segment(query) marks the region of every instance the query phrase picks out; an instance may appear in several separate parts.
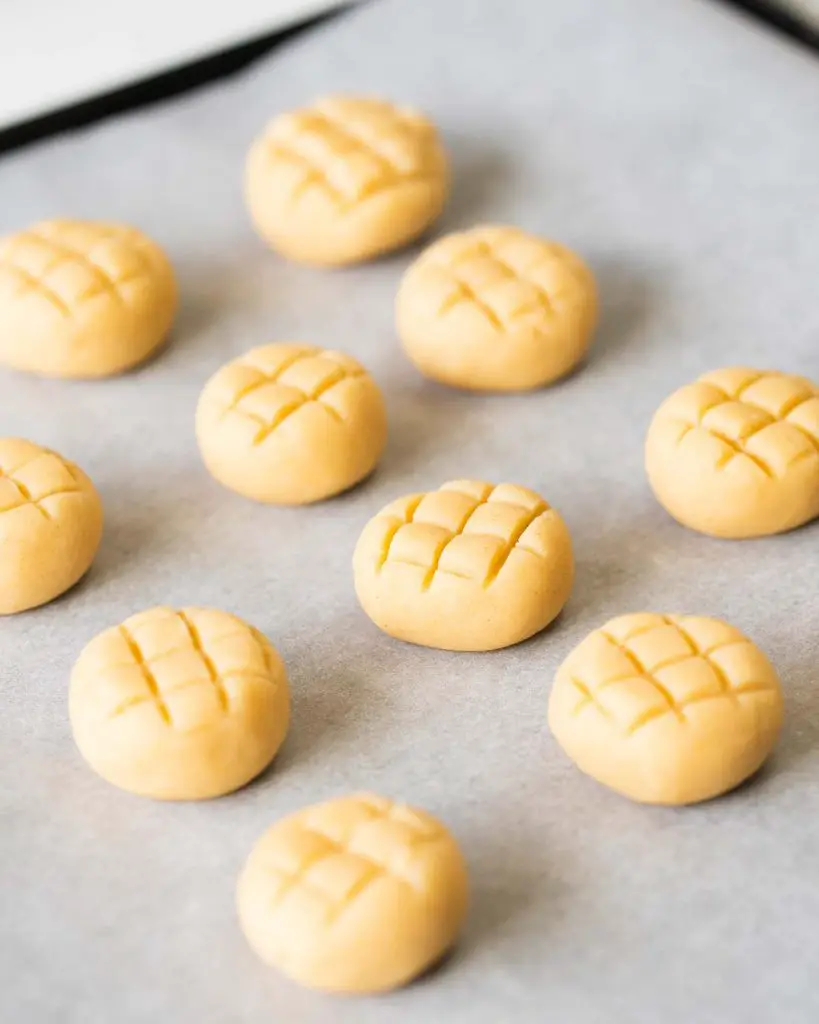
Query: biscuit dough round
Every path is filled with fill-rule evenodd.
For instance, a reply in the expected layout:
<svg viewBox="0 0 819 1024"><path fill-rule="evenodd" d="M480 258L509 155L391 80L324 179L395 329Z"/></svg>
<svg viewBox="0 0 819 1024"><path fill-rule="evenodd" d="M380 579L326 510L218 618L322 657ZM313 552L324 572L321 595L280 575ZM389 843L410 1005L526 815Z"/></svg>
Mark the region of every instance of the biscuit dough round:
<svg viewBox="0 0 819 1024"><path fill-rule="evenodd" d="M432 815L372 794L358 794L309 807L279 821L262 836L252 851L238 882L237 901L241 927L258 957L296 981L309 987L344 993L371 993L389 990L409 982L438 961L454 942L466 913L468 898L467 871L461 852L449 832Z"/></svg>
<svg viewBox="0 0 819 1024"><path fill-rule="evenodd" d="M131 792L159 799L180 800L204 799L228 793L250 782L271 763L285 737L289 720L289 690L283 661L263 634L233 615L213 609L156 607L135 615L98 635L84 648L71 674L68 708L75 742L87 763L108 782Z"/></svg>
<svg viewBox="0 0 819 1024"><path fill-rule="evenodd" d="M597 320L598 299L594 276L582 260L566 247L528 234L514 227L485 226L444 237L430 245L403 275L396 303L397 330L409 358L424 375L450 386L476 390L505 391L532 389L551 383L571 371L586 354Z"/></svg>
<svg viewBox="0 0 819 1024"><path fill-rule="evenodd" d="M450 650L481 651L496 649L518 643L545 628L559 614L572 589L574 567L570 534L561 516L533 491L511 484L494 485L475 480L457 480L443 484L437 491L406 496L387 505L365 526L354 552L355 587L361 606L376 625L391 636L417 644Z"/></svg>
<svg viewBox="0 0 819 1024"><path fill-rule="evenodd" d="M74 585L88 570L95 556L102 536L103 514L100 498L91 481L81 469L53 451L23 439L3 438L0 442L0 615L20 612L51 601Z"/></svg>
<svg viewBox="0 0 819 1024"><path fill-rule="evenodd" d="M704 801L734 789L758 770L773 749L782 725L783 703L779 679L767 656L737 629L717 619L686 615L632 614L615 618L587 636L570 654L558 671L549 702L549 725L558 743L583 772L615 791L640 802L674 805Z"/></svg>
<svg viewBox="0 0 819 1024"><path fill-rule="evenodd" d="M137 229L117 224L74 220L50 220L0 240L0 363L16 369L61 378L96 378L120 373L147 359L164 341L173 321L177 304L177 289L171 265L161 249Z"/></svg>
<svg viewBox="0 0 819 1024"><path fill-rule="evenodd" d="M645 454L648 479L659 502L678 522L700 532L724 538L746 538L786 532L819 517L819 387L808 379L783 373L742 368L729 368L711 372L675 392L659 407L648 432Z"/></svg>
<svg viewBox="0 0 819 1024"><path fill-rule="evenodd" d="M207 383L201 395L196 413L196 432L201 453L208 470L223 485L251 499L269 503L293 505L319 501L349 489L370 474L383 451L387 435L386 413L382 395L374 381L357 361L342 353L299 344L273 344L254 349L222 367Z"/></svg>
<svg viewBox="0 0 819 1024"><path fill-rule="evenodd" d="M341 265L365 260L402 246L421 234L441 213L449 188L448 161L433 124L415 110L370 97L333 96L274 119L252 147L247 161L245 191L251 217L258 231L271 246L289 258L318 265Z"/></svg>

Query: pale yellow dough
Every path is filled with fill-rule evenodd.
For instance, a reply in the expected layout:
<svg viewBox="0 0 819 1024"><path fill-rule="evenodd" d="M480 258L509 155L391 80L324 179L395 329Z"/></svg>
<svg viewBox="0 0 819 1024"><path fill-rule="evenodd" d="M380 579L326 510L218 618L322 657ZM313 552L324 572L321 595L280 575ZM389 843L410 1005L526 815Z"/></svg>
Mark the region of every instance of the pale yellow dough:
<svg viewBox="0 0 819 1024"><path fill-rule="evenodd" d="M47 603L73 586L89 569L101 540L103 521L101 501L91 481L79 467L52 451L26 440L11 438L0 438L0 614L16 613Z"/></svg>
<svg viewBox="0 0 819 1024"><path fill-rule="evenodd" d="M391 636L421 645L452 650L485 651L516 644L543 629L558 615L569 596L575 571L569 531L559 514L533 491L511 484L494 485L474 480L457 480L444 484L436 491L405 496L389 504L366 525L354 552L355 587L361 605L373 622Z"/></svg>
<svg viewBox="0 0 819 1024"><path fill-rule="evenodd" d="M457 844L447 830L429 814L372 794L359 794L309 807L276 823L256 844L238 881L237 899L240 922L249 943L262 960L305 986L343 993L375 993L406 984L438 961L454 942L468 907L467 869Z"/></svg>
<svg viewBox="0 0 819 1024"><path fill-rule="evenodd" d="M299 344L273 344L254 349L221 368L207 383L200 398L196 416L196 432L201 453L208 470L223 485L251 499L269 503L293 505L320 501L350 488L372 472L385 446L387 434L386 413L382 395L371 377L356 360L342 353Z"/></svg>
<svg viewBox="0 0 819 1024"><path fill-rule="evenodd" d="M425 376L449 385L474 390L508 391L537 388L554 381L571 371L586 354L597 320L597 292L593 274L576 254L559 244L542 240L513 227L483 226L435 241L409 268L401 282L396 305L397 329L409 358Z"/></svg>
<svg viewBox="0 0 819 1024"><path fill-rule="evenodd" d="M433 125L417 111L373 98L338 96L321 99L311 106L275 118L250 150L246 172L246 199L256 229L269 244L289 258L319 265L347 264L365 260L402 246L421 234L441 213L448 191L448 162Z"/></svg>
<svg viewBox="0 0 819 1024"><path fill-rule="evenodd" d="M0 363L18 369L48 376L68 378L94 378L117 374L145 360L164 340L172 324L177 304L177 291L172 267L161 249L137 229L116 224L70 220L50 220L0 240Z"/></svg>
<svg viewBox="0 0 819 1024"><path fill-rule="evenodd" d="M718 620L695 616L635 614L615 618L586 637L559 668L549 703L549 725L559 744L582 771L621 794L640 802L676 805L706 800L731 790L755 773L770 754L779 734L783 715L782 694L777 674L765 655L735 628Z"/></svg>
<svg viewBox="0 0 819 1024"><path fill-rule="evenodd" d="M157 607L135 615L95 637L83 650L70 676L69 711L74 738L82 756L99 775L118 787L140 795L169 800L203 799L231 792L249 782L270 764L284 739L289 723L289 690L283 661L266 637L234 615L211 609Z"/></svg>
<svg viewBox="0 0 819 1024"><path fill-rule="evenodd" d="M807 379L782 373L741 368L728 368L709 373L671 395L657 410L646 440L646 469L657 500L681 523L700 532L726 538L745 538L773 534L799 527L819 516L819 387Z"/></svg>

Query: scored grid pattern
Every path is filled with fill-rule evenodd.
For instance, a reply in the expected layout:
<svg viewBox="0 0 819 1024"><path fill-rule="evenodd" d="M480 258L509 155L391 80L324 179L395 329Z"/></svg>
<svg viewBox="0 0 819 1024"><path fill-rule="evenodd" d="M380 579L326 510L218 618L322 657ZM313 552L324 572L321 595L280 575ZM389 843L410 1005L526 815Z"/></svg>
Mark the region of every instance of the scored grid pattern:
<svg viewBox="0 0 819 1024"><path fill-rule="evenodd" d="M152 703L166 725L174 728L174 721L167 700L172 694L196 686L210 686L213 690L220 710L225 714L230 714L230 703L225 684L232 677L260 673L251 669L219 671L207 647L239 637L251 635L261 652L267 674L271 674L270 658L264 639L254 628L246 627L229 633L203 639L199 629L184 611L175 611L174 616L182 626L188 641L186 645L173 647L146 657L133 631L124 624L116 627L129 652L132 664L139 668L146 691L123 699L110 713L109 718L116 718L145 703ZM165 686L161 680L161 664L163 660L193 650L202 664L204 675Z"/></svg>
<svg viewBox="0 0 819 1024"><path fill-rule="evenodd" d="M738 457L744 457L769 478L776 479L779 475L772 464L772 457L763 453L749 451L748 446L751 439L761 434L775 424L784 423L798 432L809 444L785 465L785 473L795 463L819 453L819 435L810 428L794 421L793 416L809 402L819 403L819 390L810 389L794 381L790 395L783 404L773 405L750 399L746 393L756 385L784 375L758 372L749 374L738 386L729 389L722 386L712 378L707 377L698 382L719 393L715 399L703 401L695 420L683 420L676 417L684 428L677 440L678 447L693 430L703 430L715 437L725 446L725 454L716 465L720 470ZM706 420L712 413L731 403L741 403L747 414L738 420L733 436Z"/></svg>
<svg viewBox="0 0 819 1024"><path fill-rule="evenodd" d="M539 279L541 270L558 271L567 281L574 280L564 258L546 243L537 242L537 256L532 260L532 241L512 230L495 231L489 237L474 233L463 236L463 245L453 249L449 239L428 254L427 261L431 265L446 272L452 283L452 289L439 306L436 315L441 317L465 302L477 308L494 331L500 333L515 326L516 321L532 313L552 319L557 313L556 303L565 296L563 288L548 287Z"/></svg>
<svg viewBox="0 0 819 1024"><path fill-rule="evenodd" d="M343 423L343 418L339 411L321 398L343 382L364 377L366 372L355 364L341 365L333 352L314 349L303 349L286 358L272 371L260 362L254 361L252 355L244 357L237 363L255 370L259 376L255 380L237 391L222 412L223 419L232 414L239 415L254 422L259 427L251 443L256 446L267 440L283 422L310 403L316 403L335 420ZM310 390L304 390L285 379L287 371L306 360L316 360L314 379ZM260 389L272 385L280 385L269 394L269 417L265 417L247 407L247 399Z"/></svg>
<svg viewBox="0 0 819 1024"><path fill-rule="evenodd" d="M407 856L421 845L445 839L443 828L421 821L411 809L382 798L360 796L349 799L357 811L355 823L340 834L332 834L324 818L325 805L310 810L299 824L299 833L317 847L313 853L304 857L293 869L289 847L277 856L275 850L265 859L265 869L273 875L276 885L270 899L269 908L274 913L289 894L298 891L308 893L324 908L324 926L334 923L373 882L380 878L390 878L413 889L417 887L416 879L406 873ZM392 845L400 851L401 859L385 857L366 841L366 828L375 822L395 823ZM344 880L322 881L315 871L316 866L327 866L329 861L343 856L346 867L356 868L352 873L345 872Z"/></svg>
<svg viewBox="0 0 819 1024"><path fill-rule="evenodd" d="M139 243L139 236L115 227L104 228L66 222L53 222L16 234L0 247L0 292L9 290L13 299L21 299L32 293L43 299L65 319L72 319L83 303L100 295L106 295L119 305L126 305L127 301L122 289L125 285L152 275L153 269ZM109 255L114 261L113 268L104 266L95 256L108 243L116 243ZM75 265L82 271L77 278L69 282L60 281L59 274L69 265Z"/></svg>
<svg viewBox="0 0 819 1024"><path fill-rule="evenodd" d="M447 523L426 521L422 524L415 521L415 517L427 494L420 495L407 505L403 519L393 520L384 517L387 525L377 566L379 572L387 563L412 565L425 570L421 586L422 590L428 590L438 573L476 581L485 589L495 580L515 548L519 547L542 558L541 553L521 543L522 534L540 517L552 510L541 498L532 509L496 498L497 492L502 488L482 484L482 492L479 496L445 485L437 493L451 493L468 499L469 505L454 530ZM473 537L484 537L496 545L496 552L488 569L479 578L441 567L440 562L448 548L457 538L462 537L480 508L493 501L516 510L520 515L505 539L494 535L472 534ZM436 540L430 561L426 564L394 556L393 547L402 528L411 524L425 527ZM438 539L438 532L446 531L444 538Z"/></svg>
<svg viewBox="0 0 819 1024"><path fill-rule="evenodd" d="M82 493L79 483L70 465L55 453L49 450L43 449L12 468L6 468L0 461L0 485L5 481L12 487L11 504L7 504L4 498L0 496L0 514L29 505L47 520L52 520L53 516L42 502L51 497ZM17 476L44 458L51 461L54 471L51 475L54 479L53 484L33 490ZM59 477L64 474L74 482L66 486L59 483Z"/></svg>
<svg viewBox="0 0 819 1024"><path fill-rule="evenodd" d="M618 639L604 628L595 632L628 662L630 669L623 673L599 679L580 679L580 668L570 672L569 681L579 697L572 713L576 716L591 706L603 717L614 725L613 713L601 702L600 695L609 688L620 686L627 687L636 680L647 681L661 700L656 703L650 703L639 711L632 710L632 717L621 728L626 735L632 735L650 722L670 714L682 724L688 722L684 711L691 705L713 700L728 700L737 703L741 695L775 692L771 683L750 681L734 685L729 675L714 659L714 655L725 648L741 645L752 647L750 641L733 632L725 639L711 646L700 644L690 631L681 625L677 616L652 616L649 623L640 626ZM677 699L655 675L660 671L695 661L705 662L717 685L717 689L693 689L681 699ZM645 665L631 645L637 638L667 627L672 627L687 649L686 653L673 655Z"/></svg>
<svg viewBox="0 0 819 1024"><path fill-rule="evenodd" d="M400 111L367 101L349 101L341 104L327 103L274 122L265 141L267 157L295 166L302 173L289 197L295 203L311 188L320 188L341 212L348 212L363 200L377 193L409 184L427 182L439 170L434 139L428 127L420 128L418 123L402 117Z"/></svg>

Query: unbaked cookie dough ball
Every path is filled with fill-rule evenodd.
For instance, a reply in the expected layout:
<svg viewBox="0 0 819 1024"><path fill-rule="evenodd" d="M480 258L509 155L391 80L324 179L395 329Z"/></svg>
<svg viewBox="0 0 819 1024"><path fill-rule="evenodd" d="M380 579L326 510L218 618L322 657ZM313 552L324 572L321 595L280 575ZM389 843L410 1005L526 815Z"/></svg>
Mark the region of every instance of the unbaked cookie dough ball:
<svg viewBox="0 0 819 1024"><path fill-rule="evenodd" d="M420 645L451 650L484 651L513 645L544 629L560 613L571 591L575 571L570 534L561 516L533 491L511 484L494 485L476 480L458 480L446 483L436 491L405 496L387 505L365 526L354 552L355 587L361 606L376 625L391 636Z"/></svg>
<svg viewBox="0 0 819 1024"><path fill-rule="evenodd" d="M250 150L246 172L246 197L251 216L259 234L286 257L309 263L331 265L355 263L398 248L420 235L440 214L448 193L448 162L434 126L417 111L375 98L338 96L321 99L311 106L275 118Z"/></svg>
<svg viewBox="0 0 819 1024"><path fill-rule="evenodd" d="M251 499L276 504L296 505L318 501L347 490L370 474L383 451L387 435L386 412L381 392L371 377L357 361L342 353L299 344L273 344L254 349L223 367L205 384L196 413L196 432L202 457L209 471L223 485Z"/></svg>
<svg viewBox="0 0 819 1024"><path fill-rule="evenodd" d="M372 794L359 794L312 806L286 817L267 831L255 845L238 882L237 900L240 923L250 945L263 961L305 986L341 993L373 993L389 990L409 982L440 960L456 939L468 906L467 866L451 833L428 813Z"/></svg>
<svg viewBox="0 0 819 1024"><path fill-rule="evenodd" d="M549 724L558 743L583 772L615 791L640 802L676 805L704 801L733 789L757 771L769 755L779 735L783 714L782 692L776 672L763 652L734 627L715 619L688 615L633 614L616 617L586 637L559 667L549 703Z"/></svg>
<svg viewBox="0 0 819 1024"><path fill-rule="evenodd" d="M147 359L165 340L173 321L177 304L177 289L172 268L161 248L135 228L109 223L72 220L48 220L0 240L0 363L19 370L61 378L96 378L120 373Z"/></svg>
<svg viewBox="0 0 819 1024"><path fill-rule="evenodd" d="M289 690L283 661L268 640L258 631L234 615L211 609L158 607L139 613L100 634L83 649L70 677L69 708L72 731L80 753L95 772L114 785L137 794L168 800L202 800L228 793L248 783L271 763L286 735L289 721Z"/></svg>
<svg viewBox="0 0 819 1024"><path fill-rule="evenodd" d="M16 613L47 603L73 586L91 566L102 536L103 516L101 501L91 481L81 469L53 451L23 439L3 438L0 442L0 614Z"/></svg>
<svg viewBox="0 0 819 1024"><path fill-rule="evenodd" d="M819 517L819 387L808 379L790 374L744 368L727 368L709 373L672 394L658 409L648 432L645 454L648 477L657 499L676 520L695 530L722 538L746 538L774 534L795 528Z"/></svg>
<svg viewBox="0 0 819 1024"><path fill-rule="evenodd" d="M528 234L514 227L485 226L443 237L428 247L406 272L399 288L396 307L397 329L409 358L424 375L447 385L473 390L510 391L532 389L551 383L571 371L586 354L597 320L598 301L594 276L582 260L566 247Z"/></svg>

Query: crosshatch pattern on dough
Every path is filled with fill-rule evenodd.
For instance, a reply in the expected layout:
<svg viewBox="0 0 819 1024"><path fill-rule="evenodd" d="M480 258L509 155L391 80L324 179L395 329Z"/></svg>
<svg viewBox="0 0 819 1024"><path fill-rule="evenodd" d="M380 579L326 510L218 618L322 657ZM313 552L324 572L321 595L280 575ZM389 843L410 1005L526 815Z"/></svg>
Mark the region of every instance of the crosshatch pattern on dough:
<svg viewBox="0 0 819 1024"><path fill-rule="evenodd" d="M122 306L129 306L131 286L150 280L165 269L158 266L154 249L138 231L120 225L57 220L43 223L0 241L0 301L36 302L47 305L63 319L71 320L85 304L102 297Z"/></svg>
<svg viewBox="0 0 819 1024"><path fill-rule="evenodd" d="M79 495L83 493L72 465L57 454L47 449L30 450L30 446L25 446L25 453L21 455L18 450L18 445L12 446L0 444L0 514L25 507L47 520L54 519L54 511L47 503L49 499L72 495Z"/></svg>
<svg viewBox="0 0 819 1024"><path fill-rule="evenodd" d="M203 460L213 476L224 485L251 499L277 504L303 504L323 500L355 485L371 472L383 451L387 435L387 420L384 399L371 375L354 359L342 353L305 344L284 342L258 347L221 367L206 383L196 409L196 434Z"/></svg>
<svg viewBox="0 0 819 1024"><path fill-rule="evenodd" d="M795 464L806 459L819 460L819 390L806 379L775 372L761 372L737 368L722 370L708 374L670 398L658 416L679 426L676 445L701 444L709 439L716 439L721 447L715 467L722 470L738 458L744 460L763 476L773 479L783 478Z"/></svg>
<svg viewBox="0 0 819 1024"><path fill-rule="evenodd" d="M102 536L103 512L101 501L93 484L80 467L56 452L23 438L0 438L0 615L16 614L52 601L79 581L92 564Z"/></svg>
<svg viewBox="0 0 819 1024"><path fill-rule="evenodd" d="M428 816L381 797L363 794L308 809L276 829L262 845L260 861L269 883L268 908L272 916L288 905L298 904L311 914L318 914L322 924L329 927L372 885L387 880L416 889L423 885L423 873L418 871L418 857L422 847L449 839L441 826Z"/></svg>
<svg viewBox="0 0 819 1024"><path fill-rule="evenodd" d="M317 190L341 213L348 212L371 196L408 185L440 180L442 160L434 129L419 113L376 100L336 97L320 101L312 107L279 117L269 127L262 143L267 164L287 175L289 180L289 202L294 206L312 190Z"/></svg>
<svg viewBox="0 0 819 1024"><path fill-rule="evenodd" d="M470 580L485 588L496 579L513 550L525 551L537 558L547 557L541 535L530 528L540 519L553 513L547 503L531 491L509 484L494 485L464 480L445 484L437 491L400 499L382 511L377 518L382 527L382 543L378 569L382 570L388 564L408 564L425 570L421 589L430 588L437 574L442 573Z"/></svg>
<svg viewBox="0 0 819 1024"><path fill-rule="evenodd" d="M273 345L254 350L225 368L213 393L213 400L222 405L222 417L240 416L253 422L257 428L252 444L259 445L266 441L284 421L300 412L309 404L316 404L333 419L343 423L348 412L341 384L367 376L366 371L353 359L341 353L308 346Z"/></svg>
<svg viewBox="0 0 819 1024"><path fill-rule="evenodd" d="M443 484L438 490L401 497L383 508L366 524L355 547L353 559L356 594L365 612L380 629L397 639L450 650L492 650L518 643L545 628L559 614L570 594L574 576L574 563L570 533L560 514L532 490L510 483L494 484L462 478Z"/></svg>
<svg viewBox="0 0 819 1024"><path fill-rule="evenodd" d="M574 303L588 292L587 272L578 259L565 247L529 236L513 228L489 227L450 236L433 245L419 260L413 271L417 281L428 279L438 295L435 316L443 319L466 303L477 311L490 329L499 334L512 330L519 323L553 321L565 305Z"/></svg>
<svg viewBox="0 0 819 1024"><path fill-rule="evenodd" d="M245 683L262 681L267 685L277 687L270 644L260 633L229 614L206 609L186 609L156 608L134 616L98 638L92 653L83 657L80 670L84 688L93 690L97 679L102 696L101 719L112 720L146 705L154 709L158 718L169 728L192 729L207 718L231 714L233 699Z"/></svg>
<svg viewBox="0 0 819 1024"><path fill-rule="evenodd" d="M560 668L556 685L573 687L577 699L572 712L575 717L590 714L599 715L627 737L660 718L671 714L684 728L689 707L703 702L728 701L736 704L778 691L766 662L754 657L755 646L735 628L715 620L696 617L644 614L618 617L590 635ZM758 674L748 674L749 666L758 667Z"/></svg>
<svg viewBox="0 0 819 1024"><path fill-rule="evenodd" d="M277 822L255 843L238 881L237 902L241 925L250 944L262 960L303 984L329 992L382 992L407 983L439 959L455 940L468 906L467 866L454 838L445 827L425 812L371 793L359 793L307 807Z"/></svg>

